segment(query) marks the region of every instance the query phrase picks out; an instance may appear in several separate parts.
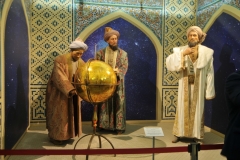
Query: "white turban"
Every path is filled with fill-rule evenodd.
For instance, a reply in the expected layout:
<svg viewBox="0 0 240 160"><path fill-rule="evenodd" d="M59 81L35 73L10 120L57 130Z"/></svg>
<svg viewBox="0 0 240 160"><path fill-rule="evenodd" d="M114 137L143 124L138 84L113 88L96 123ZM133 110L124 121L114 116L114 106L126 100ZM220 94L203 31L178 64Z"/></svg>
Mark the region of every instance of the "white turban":
<svg viewBox="0 0 240 160"><path fill-rule="evenodd" d="M188 28L187 33L187 38L189 34L192 30L193 31L197 32L199 39L199 43L202 43L204 41L207 34L203 32L201 28L197 26L192 26Z"/></svg>
<svg viewBox="0 0 240 160"><path fill-rule="evenodd" d="M71 43L69 47L71 49L80 49L81 48L85 50L85 52L88 48L88 47L84 42L77 39Z"/></svg>

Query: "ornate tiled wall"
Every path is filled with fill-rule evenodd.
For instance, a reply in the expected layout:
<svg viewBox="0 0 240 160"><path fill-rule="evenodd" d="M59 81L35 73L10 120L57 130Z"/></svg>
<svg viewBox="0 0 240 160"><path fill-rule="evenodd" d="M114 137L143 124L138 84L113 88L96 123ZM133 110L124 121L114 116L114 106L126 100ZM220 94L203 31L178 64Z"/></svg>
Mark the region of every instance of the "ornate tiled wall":
<svg viewBox="0 0 240 160"><path fill-rule="evenodd" d="M2 10L5 0L0 0L0 11L2 14Z"/></svg>
<svg viewBox="0 0 240 160"><path fill-rule="evenodd" d="M240 9L240 5L239 1L233 0L198 0L197 18L197 25L202 28L204 28L210 19L213 15L221 6L225 4L230 5L236 8Z"/></svg>
<svg viewBox="0 0 240 160"><path fill-rule="evenodd" d="M115 2L112 0L112 5L110 5L108 0L108 4L104 3L99 3L99 5L93 5L91 0L89 0L89 2L80 3L76 3L76 9L75 36L79 35L84 29L92 23L100 18L110 14L116 11L120 10L126 13L140 21L144 24L151 30L152 30L159 39L161 42L162 36L162 6L161 2L149 1L150 0L144 1L141 8L141 4L136 0L128 1L124 0L120 1L115 0ZM126 4L125 6L122 4Z"/></svg>
<svg viewBox="0 0 240 160"><path fill-rule="evenodd" d="M31 8L32 0L24 0L24 4L26 11L27 17L27 19L30 23L31 15Z"/></svg>
<svg viewBox="0 0 240 160"><path fill-rule="evenodd" d="M46 85L52 70L53 66L53 62L56 56L64 53L68 51L69 44L72 40L72 0L56 0L52 1L46 0L32 0L31 9L31 41L30 74L30 95L31 117L31 121L38 121L45 120L45 93Z"/></svg>
<svg viewBox="0 0 240 160"><path fill-rule="evenodd" d="M162 118L165 119L174 119L175 115L176 106L177 98L178 72L171 72L166 69L165 64L166 57L172 53L172 48L177 46L186 45L187 40L186 33L186 29L191 26L196 24L196 4L194 0L189 0L181 1L177 0L173 0L171 1L165 1L164 8L164 16L165 14L164 23L164 35L163 48L164 46L163 61L164 66L163 69L163 86L174 86L171 88L168 87L163 89L163 96L162 98L163 102L162 106L163 106Z"/></svg>
<svg viewBox="0 0 240 160"><path fill-rule="evenodd" d="M148 7L146 6L151 7L149 6L153 7L162 6L163 2L163 0L74 0L75 3L92 4L94 5L105 4L109 6L112 5L116 5L120 4L123 5L140 6L142 5L143 7L145 7L143 6Z"/></svg>
<svg viewBox="0 0 240 160"><path fill-rule="evenodd" d="M162 118L163 119L167 120L168 119L173 119L173 117L175 117L177 102L177 96L178 90L176 87L175 89L169 88L165 88L162 90L163 96L163 100L162 98L163 103L162 112L163 113Z"/></svg>

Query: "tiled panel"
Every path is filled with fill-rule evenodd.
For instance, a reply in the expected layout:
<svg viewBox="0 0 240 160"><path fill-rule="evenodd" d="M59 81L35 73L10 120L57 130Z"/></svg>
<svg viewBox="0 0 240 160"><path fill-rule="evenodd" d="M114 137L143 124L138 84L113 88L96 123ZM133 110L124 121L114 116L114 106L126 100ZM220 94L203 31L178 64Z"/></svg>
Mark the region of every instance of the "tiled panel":
<svg viewBox="0 0 240 160"><path fill-rule="evenodd" d="M142 4L144 6L153 6L155 7L162 6L163 2L163 0L75 0L75 3L96 3L94 4L99 3L105 3L113 5L121 4L122 5L129 5L140 6Z"/></svg>
<svg viewBox="0 0 240 160"><path fill-rule="evenodd" d="M31 121L38 121L45 120L45 88L48 80L51 74L53 66L53 62L56 56L65 53L69 51L69 45L72 40L72 0L57 0L53 1L45 0L33 0L32 2L31 9L32 13L31 14L31 57L30 68L31 66L30 75L31 73L30 82L30 90L31 102L30 100L31 108Z"/></svg>
<svg viewBox="0 0 240 160"><path fill-rule="evenodd" d="M31 91L31 108L32 106L31 115L31 120L39 120L37 121L45 120L45 101L46 89L44 88L32 88Z"/></svg>
<svg viewBox="0 0 240 160"><path fill-rule="evenodd" d="M197 25L202 28L204 28L209 21L210 19L217 10L222 6L226 4L234 7L238 9L240 9L240 5L239 1L233 0L200 0L198 1L197 16Z"/></svg>
<svg viewBox="0 0 240 160"><path fill-rule="evenodd" d="M196 19L195 15L196 13L196 4L194 0L178 1L180 0L173 0L171 1L165 1L165 8L164 12L165 18L164 29L165 27L164 35L164 39L163 44L164 48L164 52L163 65L164 63L163 72L163 85L166 86L173 86L178 85L178 76L177 72L171 72L166 70L165 63L166 57L172 53L172 48L178 46L185 45L187 41L186 32L187 28L193 25L195 25Z"/></svg>
<svg viewBox="0 0 240 160"><path fill-rule="evenodd" d="M176 89L174 89L164 88L163 91L163 97L162 102L163 100L162 109L162 119L165 120L174 119L175 117L177 103L178 91L177 87Z"/></svg>
<svg viewBox="0 0 240 160"><path fill-rule="evenodd" d="M137 7L129 6L123 6L119 5L115 6L108 5L110 6L104 5L96 5L82 4L84 5L79 4L75 4L76 6L75 28L75 36L79 35L79 33L80 33L91 24L96 21L103 17L120 10L135 18L145 25L151 30L152 30L159 39L161 43L162 35L162 7L150 8L152 7L146 8Z"/></svg>

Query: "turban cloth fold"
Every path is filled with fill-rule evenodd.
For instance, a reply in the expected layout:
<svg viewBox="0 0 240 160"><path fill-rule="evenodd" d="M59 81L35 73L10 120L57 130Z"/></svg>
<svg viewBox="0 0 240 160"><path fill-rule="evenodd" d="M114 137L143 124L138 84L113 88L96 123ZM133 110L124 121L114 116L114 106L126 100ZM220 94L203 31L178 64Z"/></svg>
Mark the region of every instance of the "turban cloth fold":
<svg viewBox="0 0 240 160"><path fill-rule="evenodd" d="M187 38L189 34L192 30L193 31L197 32L199 39L199 43L202 43L204 41L207 34L203 32L201 28L197 26L192 26L188 28L187 33Z"/></svg>
<svg viewBox="0 0 240 160"><path fill-rule="evenodd" d="M116 35L118 39L120 37L120 33L118 31L114 30L113 29L109 27L105 27L104 41L108 41L109 39L112 35Z"/></svg>
<svg viewBox="0 0 240 160"><path fill-rule="evenodd" d="M70 44L69 48L74 49L81 49L81 48L85 50L85 52L88 48L88 46L80 39L78 38Z"/></svg>

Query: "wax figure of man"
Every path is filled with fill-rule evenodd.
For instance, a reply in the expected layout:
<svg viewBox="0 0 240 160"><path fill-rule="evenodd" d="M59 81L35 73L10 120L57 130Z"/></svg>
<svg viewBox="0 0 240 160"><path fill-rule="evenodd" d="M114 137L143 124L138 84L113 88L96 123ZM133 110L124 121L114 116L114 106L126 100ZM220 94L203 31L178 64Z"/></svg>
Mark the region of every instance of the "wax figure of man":
<svg viewBox="0 0 240 160"><path fill-rule="evenodd" d="M179 47L173 48L173 54L169 55L166 60L166 66L169 71L179 71L178 99L177 108L173 130L174 140L171 142L175 143L179 141L181 136L182 137L192 138L196 141L201 142L204 136L204 96L207 100L215 98L214 78L213 57L214 50L200 44L205 40L206 34L197 26L191 26L187 31L188 45Z"/></svg>
<svg viewBox="0 0 240 160"><path fill-rule="evenodd" d="M81 103L80 105L81 98L77 95L73 84L72 84L75 72L80 65L84 65L84 61L80 58L83 54L88 48L88 47L85 43L78 39L77 39L70 44L70 52L65 54L60 55L55 58L54 65L51 76L49 80L47 85L46 96L46 124L48 131L48 135L52 143L59 145L65 140L67 140L81 134L82 133L81 114Z"/></svg>
<svg viewBox="0 0 240 160"><path fill-rule="evenodd" d="M240 109L240 71L235 72L229 75L226 81L225 90L226 104L227 102L229 120L227 130L225 134L225 137L223 149L222 148L221 154L227 157L227 160L239 160L240 158Z"/></svg>
<svg viewBox="0 0 240 160"><path fill-rule="evenodd" d="M125 132L126 126L126 106L125 93L124 78L128 68L128 59L127 52L126 52L118 47L118 40L120 35L119 32L109 27L105 28L104 40L108 43L107 47L100 50L96 53L96 59L99 60L103 61L111 66L114 70L117 75L118 82L119 84L116 89L114 95L105 102L98 105L98 127L101 129L116 131L116 133L120 134Z"/></svg>

